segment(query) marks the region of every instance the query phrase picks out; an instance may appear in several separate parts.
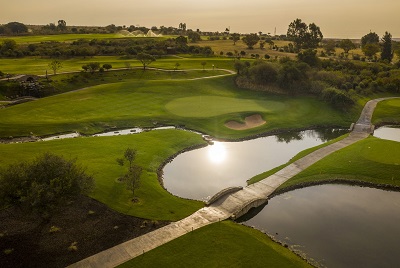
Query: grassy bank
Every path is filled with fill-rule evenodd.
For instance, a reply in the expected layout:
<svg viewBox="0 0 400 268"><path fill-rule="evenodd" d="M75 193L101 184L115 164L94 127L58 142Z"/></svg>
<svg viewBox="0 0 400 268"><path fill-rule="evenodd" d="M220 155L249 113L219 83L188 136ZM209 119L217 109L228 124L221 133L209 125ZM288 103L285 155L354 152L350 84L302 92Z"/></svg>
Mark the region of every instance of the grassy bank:
<svg viewBox="0 0 400 268"><path fill-rule="evenodd" d="M346 180L355 180L374 184L400 186L400 143L392 141L384 140L373 137L369 137L339 151L335 152L314 164L308 168L292 178L282 185L277 189L283 189L290 186L308 183L335 179Z"/></svg>
<svg viewBox="0 0 400 268"><path fill-rule="evenodd" d="M191 146L204 143L199 135L187 132L175 130L161 130L126 136L83 138L79 138L32 143L10 144L0 144L0 159L1 167L20 161L25 161L33 158L39 154L46 152L62 155L67 158L77 158L77 162L87 167L87 172L95 177L96 188L92 197L104 203L111 208L123 213L143 218L163 220L177 220L189 215L203 206L202 202L186 200L171 195L160 186L157 175L157 169L167 158L179 151ZM141 178L141 186L136 192L139 199L139 203L131 203L132 193L128 191L124 185L115 180L127 172L127 167L122 167L117 164L116 158L121 158L127 146L137 150L137 163L144 168Z"/></svg>
<svg viewBox="0 0 400 268"><path fill-rule="evenodd" d="M256 230L227 221L217 223L201 228L144 254L118 267L311 267L305 262L289 250L274 242L264 234Z"/></svg>
<svg viewBox="0 0 400 268"><path fill-rule="evenodd" d="M167 125L183 125L188 128L197 130L223 138L240 138L278 129L305 128L312 126L349 126L357 117L361 107L355 108L353 112L348 113L336 110L316 98L305 96L297 96L271 95L264 92L258 92L240 89L235 86L232 77L187 81L177 81L167 80L147 81L139 79L130 81L99 85L82 90L45 98L0 110L0 137L16 136L41 135L73 131L90 134L115 126L120 128L136 126L152 126L156 123ZM224 125L228 120L242 121L247 116L256 113L260 114L268 123L259 127L242 131L231 130Z"/></svg>
<svg viewBox="0 0 400 268"><path fill-rule="evenodd" d="M391 123L400 124L400 98L396 99L394 99L383 101L378 103L373 115L372 122L376 125L378 125L384 123Z"/></svg>

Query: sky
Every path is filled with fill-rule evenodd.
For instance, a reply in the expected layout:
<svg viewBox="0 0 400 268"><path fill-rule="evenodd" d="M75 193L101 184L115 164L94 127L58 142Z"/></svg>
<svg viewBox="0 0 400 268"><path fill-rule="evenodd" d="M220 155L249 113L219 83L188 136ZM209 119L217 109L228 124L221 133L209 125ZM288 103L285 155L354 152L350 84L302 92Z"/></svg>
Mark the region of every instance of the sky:
<svg viewBox="0 0 400 268"><path fill-rule="evenodd" d="M337 0L333 1L321 0L179 0L148 0L144 1L132 0L69 0L65 1L33 0L0 0L0 24L16 21L31 25L54 23L63 18L70 25L105 26L110 24L121 25L137 25L149 27L156 26L171 26L178 27L179 23L186 23L189 29L199 29L203 31L223 31L230 26L231 32L250 33L260 32L273 34L276 26L276 34L286 34L289 23L299 18L308 24L313 22L320 27L324 37L337 38L360 38L371 31L381 36L387 31L391 33L393 37L400 38L400 0Z"/></svg>

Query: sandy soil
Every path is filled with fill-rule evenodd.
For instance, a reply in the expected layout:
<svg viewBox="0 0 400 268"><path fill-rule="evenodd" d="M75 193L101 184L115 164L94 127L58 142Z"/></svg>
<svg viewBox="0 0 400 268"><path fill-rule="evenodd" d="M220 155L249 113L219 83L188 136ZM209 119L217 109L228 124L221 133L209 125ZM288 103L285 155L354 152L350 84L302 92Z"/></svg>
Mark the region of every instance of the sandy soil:
<svg viewBox="0 0 400 268"><path fill-rule="evenodd" d="M234 121L230 121L226 123L225 122L225 126L231 129L238 130L244 130L254 128L262 125L266 123L266 122L259 114L255 114L245 118L245 123L241 123Z"/></svg>

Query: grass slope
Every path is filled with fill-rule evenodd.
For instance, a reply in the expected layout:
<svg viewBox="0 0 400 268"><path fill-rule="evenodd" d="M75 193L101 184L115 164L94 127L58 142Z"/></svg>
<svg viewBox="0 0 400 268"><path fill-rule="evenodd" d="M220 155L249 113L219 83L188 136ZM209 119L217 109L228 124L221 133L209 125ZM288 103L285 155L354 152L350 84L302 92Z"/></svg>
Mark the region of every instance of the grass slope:
<svg viewBox="0 0 400 268"><path fill-rule="evenodd" d="M372 121L374 124L389 123L393 123L400 124L400 98L396 99L394 99L383 101L378 103L373 115Z"/></svg>
<svg viewBox="0 0 400 268"><path fill-rule="evenodd" d="M159 166L169 157L179 151L190 146L203 143L201 136L189 132L174 130L160 130L125 136L108 137L80 138L31 143L11 144L0 144L0 162L2 168L17 161L25 161L33 158L39 154L46 152L51 152L69 158L77 158L78 162L87 168L87 172L95 177L96 187L92 197L104 203L113 209L126 214L144 218L163 220L176 220L186 217L203 206L202 202L181 199L170 194L160 186L156 172ZM116 162L116 158L121 158L127 146L137 150L137 163L144 168L141 180L141 186L136 192L140 202L134 204L130 201L133 194L127 190L123 184L116 182L116 179L127 171L127 167L121 167Z"/></svg>
<svg viewBox="0 0 400 268"><path fill-rule="evenodd" d="M331 179L359 180L376 184L384 184L400 186L400 143L398 142L383 140L373 137L369 137L330 155L319 161L289 180L280 187L280 189L293 185L310 182L316 182Z"/></svg>
<svg viewBox="0 0 400 268"><path fill-rule="evenodd" d="M213 224L194 231L190 233L144 254L118 267L311 267L305 262L289 250L274 242L264 234L256 230L227 221Z"/></svg>
<svg viewBox="0 0 400 268"><path fill-rule="evenodd" d="M347 126L357 118L359 111L348 113L338 111L330 107L323 102L311 97L276 96L260 92L238 89L234 84L232 77L187 81L177 81L167 80L153 81L135 80L124 82L100 85L77 91L41 99L0 110L0 137L17 136L28 136L31 132L37 135L43 135L71 131L78 131L84 133L95 133L111 127L152 126L155 122L168 125L184 125L188 128L205 132L223 138L238 138L278 129L293 128L303 128L317 125L342 126ZM229 129L224 126L225 122L232 120L241 121L247 116L259 112L268 123L259 127L243 131L237 131Z"/></svg>

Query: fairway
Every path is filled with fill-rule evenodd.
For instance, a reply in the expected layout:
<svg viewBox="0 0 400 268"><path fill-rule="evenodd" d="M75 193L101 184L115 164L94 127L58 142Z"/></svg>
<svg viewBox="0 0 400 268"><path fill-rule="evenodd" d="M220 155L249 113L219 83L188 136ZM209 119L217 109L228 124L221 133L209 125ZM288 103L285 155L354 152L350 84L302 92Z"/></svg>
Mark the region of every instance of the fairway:
<svg viewBox="0 0 400 268"><path fill-rule="evenodd" d="M86 134L91 134L103 131L113 127L126 128L138 126L145 127L152 127L156 124L167 125L179 125L223 138L239 138L280 128L302 128L319 125L328 126L349 126L358 115L358 110L354 108L354 113L347 113L336 110L315 98L272 95L262 92L243 90L236 87L231 77L218 78L199 80L159 80L149 81L132 79L127 82L119 82L94 86L81 90L39 99L35 101L9 107L0 110L0 137L38 135L38 136L75 131ZM236 131L223 126L226 122L232 120L239 122L255 112L259 113L269 123L257 128L243 131ZM202 97L211 102L210 106L202 102ZM186 113L182 112L187 108Z"/></svg>
<svg viewBox="0 0 400 268"><path fill-rule="evenodd" d="M259 101L252 99L241 99L213 96L195 96L193 97L180 98L173 100L166 105L168 111L176 115L184 117L203 117L214 116L231 113L254 111L257 112L277 112L284 109L285 105L282 103L274 101Z"/></svg>
<svg viewBox="0 0 400 268"><path fill-rule="evenodd" d="M393 99L389 100L383 101L379 103L378 104L375 111L373 115L372 121L376 124L381 124L386 122L397 123L395 122L400 123L400 99Z"/></svg>

